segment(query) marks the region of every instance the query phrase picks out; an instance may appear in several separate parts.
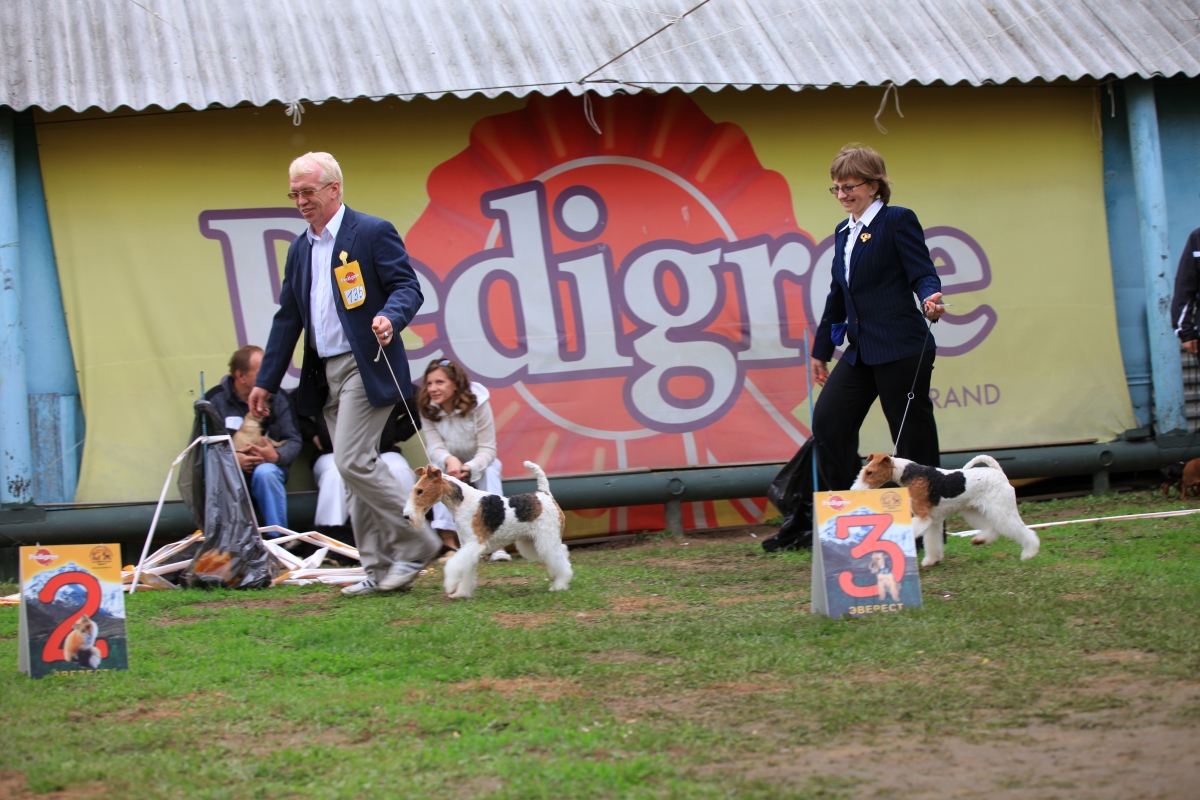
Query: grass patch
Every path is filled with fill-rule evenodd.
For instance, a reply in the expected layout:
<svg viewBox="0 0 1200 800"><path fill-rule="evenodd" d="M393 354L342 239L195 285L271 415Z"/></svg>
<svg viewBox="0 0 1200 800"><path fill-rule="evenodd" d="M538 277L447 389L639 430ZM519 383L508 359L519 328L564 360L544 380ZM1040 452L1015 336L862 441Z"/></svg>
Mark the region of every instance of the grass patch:
<svg viewBox="0 0 1200 800"><path fill-rule="evenodd" d="M981 549L952 537L944 564L922 572L925 608L896 616L834 621L809 614L810 554L764 554L759 544L769 527L577 550L572 591L550 594L543 569L523 562L480 564L481 586L472 601L448 601L437 580L421 579L411 594L345 598L325 587L285 587L261 593L181 591L138 594L129 599L130 672L34 682L17 673L17 610L0 609L0 724L9 733L0 752L0 797L73 790L72 796L307 797L416 796L440 798L680 797L845 798L898 791L903 785L836 759L848 749L957 742L967 749L1000 739L1017 748L1040 736L1092 736L1087 759L1099 762L1108 732L1159 726L1192 737L1200 727L1200 535L1198 517L1071 526L1044 531L1042 554L1026 563L1008 540ZM1145 494L1024 504L1025 521L1132 513L1185 506ZM1079 787L1014 773L995 778L996 792L1017 779L1049 796L1079 796Z"/></svg>

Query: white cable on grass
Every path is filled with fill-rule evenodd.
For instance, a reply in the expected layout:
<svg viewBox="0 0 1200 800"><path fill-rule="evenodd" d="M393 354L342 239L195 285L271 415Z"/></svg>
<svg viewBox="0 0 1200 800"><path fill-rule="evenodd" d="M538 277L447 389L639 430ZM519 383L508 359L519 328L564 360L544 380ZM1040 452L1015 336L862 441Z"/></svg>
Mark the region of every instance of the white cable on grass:
<svg viewBox="0 0 1200 800"><path fill-rule="evenodd" d="M1041 529L1052 527L1093 522L1122 521L1159 518L1169 518L1190 515L1200 513L1200 509L1186 509L1174 511L1092 518L1041 523L1026 526L1032 529ZM949 535L962 537L973 536L979 534L979 529L960 532L954 532Z"/></svg>

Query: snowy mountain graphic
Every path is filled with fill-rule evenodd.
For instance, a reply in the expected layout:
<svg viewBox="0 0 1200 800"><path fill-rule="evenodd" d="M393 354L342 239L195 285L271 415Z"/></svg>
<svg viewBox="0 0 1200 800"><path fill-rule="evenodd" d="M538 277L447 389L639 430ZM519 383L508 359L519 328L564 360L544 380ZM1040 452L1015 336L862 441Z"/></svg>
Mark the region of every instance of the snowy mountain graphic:
<svg viewBox="0 0 1200 800"><path fill-rule="evenodd" d="M831 545L848 550L862 542L871 531L871 526L849 527L849 536L845 539L839 539L836 535L836 517L823 525L819 531L820 539L827 546ZM916 557L915 541L911 526L893 522L889 530L880 539L896 543L907 556ZM864 507L841 514L841 517L878 514L880 512Z"/></svg>
<svg viewBox="0 0 1200 800"><path fill-rule="evenodd" d="M47 582L57 575L68 572L89 572L73 562L69 562L61 567L41 572L29 581L24 590L23 600L32 605L39 604L38 595ZM87 590L80 584L70 584L60 588L51 602L47 605L60 611L73 612L83 606L87 598ZM111 617L125 619L124 598L121 585L101 581L101 611Z"/></svg>

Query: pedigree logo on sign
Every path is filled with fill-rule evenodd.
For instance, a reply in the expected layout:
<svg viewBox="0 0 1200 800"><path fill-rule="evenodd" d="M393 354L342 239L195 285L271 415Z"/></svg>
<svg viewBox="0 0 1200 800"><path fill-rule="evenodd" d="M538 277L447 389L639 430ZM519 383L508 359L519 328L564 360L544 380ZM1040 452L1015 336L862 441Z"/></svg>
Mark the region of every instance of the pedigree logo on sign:
<svg viewBox="0 0 1200 800"><path fill-rule="evenodd" d="M733 123L713 123L685 93L604 98L595 105L599 135L585 121L579 97L532 95L526 108L477 121L466 149L433 170L428 179L429 205L405 237L426 301L407 332L411 373L418 378L431 358L453 357L491 391L502 461L533 459L555 474L646 466L723 463L786 459L807 436L803 339L823 311L833 260L832 235L818 243L794 221L790 189L780 174L762 168L745 133ZM305 225L293 209L206 211L201 217L201 232L222 242L239 341L263 344L277 304L279 267L274 262L274 238L297 236ZM948 293L983 288L991 281L987 259L972 238L952 228L932 228L926 234ZM976 347L997 322L993 309L981 305L968 315L944 317L935 332L940 356L954 356Z"/></svg>

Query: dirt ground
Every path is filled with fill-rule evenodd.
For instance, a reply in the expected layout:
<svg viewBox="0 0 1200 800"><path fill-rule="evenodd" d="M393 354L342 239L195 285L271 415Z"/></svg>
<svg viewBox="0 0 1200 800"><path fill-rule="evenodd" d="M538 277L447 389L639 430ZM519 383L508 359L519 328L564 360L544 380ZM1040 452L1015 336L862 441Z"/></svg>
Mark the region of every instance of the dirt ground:
<svg viewBox="0 0 1200 800"><path fill-rule="evenodd" d="M787 740L783 730L773 731L770 720L759 720L745 735L761 738L766 749L753 760L708 765L703 771L728 771L772 784L817 792L817 796L842 796L843 792L858 798L904 798L910 800L953 798L1000 798L1010 800L1192 800L1200 797L1200 730L1177 716L1180 710L1200 704L1200 683L1158 683L1130 675L1077 687L1077 692L1114 694L1128 702L1123 708L1071 714L1055 721L995 731L986 738L953 736L931 739L895 727L886 732L827 746L777 747L772 744ZM717 707L747 693L778 691L769 681L739 685L724 685L690 695L616 703L614 711L634 718L650 710L693 720L722 713ZM702 547L710 544L759 541L775 532L773 527L756 525L686 535L679 546ZM1091 658L1117 663L1142 661L1155 656L1135 651L1108 651ZM647 546L648 542L631 541L599 546L606 548Z"/></svg>

